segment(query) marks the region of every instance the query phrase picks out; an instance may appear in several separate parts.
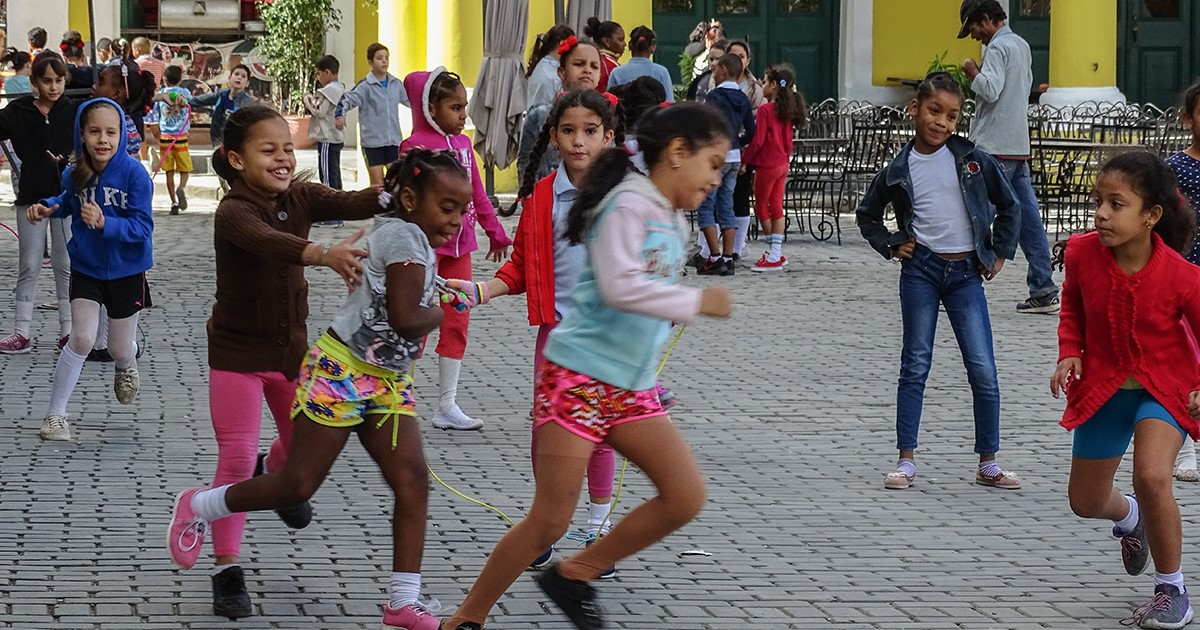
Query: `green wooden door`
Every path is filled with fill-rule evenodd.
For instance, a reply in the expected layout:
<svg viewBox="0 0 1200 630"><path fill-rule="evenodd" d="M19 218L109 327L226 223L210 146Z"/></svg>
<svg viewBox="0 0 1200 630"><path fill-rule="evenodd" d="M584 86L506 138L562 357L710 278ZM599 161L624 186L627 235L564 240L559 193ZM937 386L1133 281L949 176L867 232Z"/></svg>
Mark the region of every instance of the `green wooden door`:
<svg viewBox="0 0 1200 630"><path fill-rule="evenodd" d="M1194 40L1199 16L1192 0L1119 0L1118 55L1118 85L1130 102L1152 103L1164 109L1176 103L1179 93L1191 83L1197 72Z"/></svg>
<svg viewBox="0 0 1200 630"><path fill-rule="evenodd" d="M1030 47L1032 56L1033 89L1037 91L1040 85L1049 83L1050 31L1050 0L1020 0L1010 3L1009 24L1013 31L1026 40Z"/></svg>
<svg viewBox="0 0 1200 630"><path fill-rule="evenodd" d="M771 64L784 62L794 66L800 87L809 101L816 102L824 98L837 96L838 40L840 21L838 0L654 0L654 27L659 39L655 60L670 69L674 80L679 81L679 58L687 43L687 37L701 20L715 19L721 22L729 39L747 41L752 49L751 69L758 77Z"/></svg>

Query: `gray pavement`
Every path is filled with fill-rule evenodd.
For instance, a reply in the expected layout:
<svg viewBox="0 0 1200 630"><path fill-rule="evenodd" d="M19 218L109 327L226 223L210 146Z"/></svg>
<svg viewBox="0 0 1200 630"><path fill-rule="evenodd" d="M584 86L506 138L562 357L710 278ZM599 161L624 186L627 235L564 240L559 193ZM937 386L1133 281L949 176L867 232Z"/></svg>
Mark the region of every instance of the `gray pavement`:
<svg viewBox="0 0 1200 630"><path fill-rule="evenodd" d="M894 462L893 412L900 334L896 285L899 268L871 252L847 220L844 246L794 236L783 248L792 263L784 274L686 279L692 285L724 284L733 290L738 308L730 321L703 321L687 327L662 377L682 401L672 414L694 448L709 484L708 508L682 531L619 566L618 579L598 585L613 627L630 629L857 628L902 629L1120 628L1119 620L1151 596L1152 579L1126 577L1107 524L1071 516L1065 499L1070 437L1056 424L1063 406L1045 391L1056 354L1056 317L1017 315L1013 305L1025 296L1023 262L1012 262L988 288L1003 392L1003 464L1025 480L1019 492L975 486L969 389L956 345L943 317L926 403L918 481L909 491L884 491L881 478ZM143 315L147 354L140 362L143 388L135 405L120 406L111 395L111 366L88 363L69 409L77 441L45 444L37 436L54 364L54 313L37 311L33 353L2 358L0 452L0 627L29 629L230 628L377 628L390 555L388 491L359 445L350 445L315 498L316 521L304 531L287 531L271 513L251 514L242 555L257 615L234 623L212 616L206 563L187 573L173 569L161 544L173 492L211 479L216 453L208 414L204 327L213 296L212 201L197 200L182 216L168 217L165 197L156 205L156 265L150 276L155 306ZM533 489L528 460L532 342L522 299L503 299L476 311L460 394L463 409L488 421L481 433L446 433L424 424L426 457L443 480L515 517L528 506ZM449 608L458 604L507 524L434 484L424 565L425 591ZM501 601L488 628L568 629L527 575ZM310 337L325 327L341 293L332 271L317 268L307 274L312 285ZM617 512L653 495L644 477L631 469ZM1187 530L1196 524L1199 485L1177 484ZM436 363L426 360L417 369L422 402L436 396ZM0 230L0 268L15 269L16 240ZM315 228L313 240L334 241L356 228ZM51 301L51 282L43 275L38 301ZM489 275L496 266L479 258L476 273ZM1129 467L1122 467L1118 483L1129 488ZM10 311L1 310L0 327L11 326Z"/></svg>

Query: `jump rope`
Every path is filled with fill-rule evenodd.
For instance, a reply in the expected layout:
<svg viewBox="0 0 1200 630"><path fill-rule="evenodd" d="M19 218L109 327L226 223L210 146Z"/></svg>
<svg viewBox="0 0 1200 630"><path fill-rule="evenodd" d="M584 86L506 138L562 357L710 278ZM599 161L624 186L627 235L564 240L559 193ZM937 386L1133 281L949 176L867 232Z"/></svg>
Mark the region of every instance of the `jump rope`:
<svg viewBox="0 0 1200 630"><path fill-rule="evenodd" d="M490 510L508 522L510 528L516 525L515 521L500 509L488 503L470 496L454 488L439 477L428 463L427 470L439 484L455 495L469 502ZM609 510L602 522L607 522L614 513L621 496L629 462L628 458L623 457L623 461L618 479L616 491L610 504ZM452 305L459 310L459 305L465 301L462 296L456 295L454 291L445 286L444 281L437 286L442 293L442 301ZM668 347L655 373L656 378L660 375L686 327L683 323ZM566 538L584 543L594 539L594 535L572 531L567 533Z"/></svg>

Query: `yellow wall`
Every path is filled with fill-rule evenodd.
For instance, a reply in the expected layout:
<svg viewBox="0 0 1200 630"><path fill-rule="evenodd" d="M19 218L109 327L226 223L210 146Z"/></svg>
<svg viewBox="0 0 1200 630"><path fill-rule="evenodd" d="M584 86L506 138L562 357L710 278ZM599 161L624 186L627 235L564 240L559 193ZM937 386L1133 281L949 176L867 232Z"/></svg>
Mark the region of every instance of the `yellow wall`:
<svg viewBox="0 0 1200 630"><path fill-rule="evenodd" d="M1065 2L1055 3L1051 18L1050 31L1051 49L1049 73L1050 84L1055 87L1104 87L1116 85L1117 38L1117 0L1093 0L1087 3ZM1085 38L1079 33L1088 33Z"/></svg>
<svg viewBox="0 0 1200 630"><path fill-rule="evenodd" d="M946 62L959 65L967 56L979 60L981 48L979 43L969 38L958 40L960 0L873 0L872 84L881 86L897 84L887 81L889 77L905 79L920 79L924 77L932 60L947 50Z"/></svg>
<svg viewBox="0 0 1200 630"><path fill-rule="evenodd" d="M627 36L638 26L644 25L653 28L653 3L647 0L640 1L630 0L613 0L612 5L613 21L621 24ZM627 53L623 56L622 61L627 60L630 56L627 49ZM660 34L658 36L660 41L669 34Z"/></svg>
<svg viewBox="0 0 1200 630"><path fill-rule="evenodd" d="M83 34L84 39L88 40L88 33L90 32L89 21L88 0L69 0L68 9L68 28L71 30L76 30ZM57 45L57 40L55 35L51 33L48 46L56 49Z"/></svg>
<svg viewBox="0 0 1200 630"><path fill-rule="evenodd" d="M369 71L369 66L366 56L367 47L378 39L379 31L379 16L376 6L363 2L356 2L354 4L354 45L353 74L349 77L342 71L340 80L348 86L352 86Z"/></svg>

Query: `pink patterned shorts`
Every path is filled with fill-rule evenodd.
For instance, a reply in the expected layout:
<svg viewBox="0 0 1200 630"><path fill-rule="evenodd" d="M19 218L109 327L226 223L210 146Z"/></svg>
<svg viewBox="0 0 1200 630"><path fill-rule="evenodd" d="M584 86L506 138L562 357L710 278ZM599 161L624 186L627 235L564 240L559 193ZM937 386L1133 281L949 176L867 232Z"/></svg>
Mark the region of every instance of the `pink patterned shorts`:
<svg viewBox="0 0 1200 630"><path fill-rule="evenodd" d="M608 384L558 365L546 359L543 363L535 388L535 395L533 424L534 430L549 422L554 422L580 437L595 443L604 442L612 427L627 422L665 415L654 389L633 391Z"/></svg>

